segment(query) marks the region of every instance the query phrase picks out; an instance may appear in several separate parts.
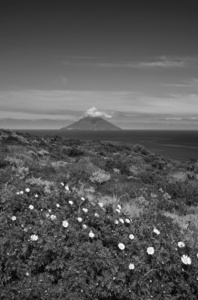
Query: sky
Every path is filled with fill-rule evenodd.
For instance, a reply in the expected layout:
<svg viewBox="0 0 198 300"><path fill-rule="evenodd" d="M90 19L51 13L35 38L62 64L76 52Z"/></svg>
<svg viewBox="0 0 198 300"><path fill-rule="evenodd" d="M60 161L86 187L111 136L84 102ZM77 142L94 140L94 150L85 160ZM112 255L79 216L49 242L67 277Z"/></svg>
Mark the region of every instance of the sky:
<svg viewBox="0 0 198 300"><path fill-rule="evenodd" d="M68 125L87 115L99 115L116 125L124 129L198 129L198 19L197 15L198 7L198 0L90 0L75 0L69 1L53 0L0 0L0 127L5 126L34 127L35 122L41 128L47 127L56 128Z"/></svg>

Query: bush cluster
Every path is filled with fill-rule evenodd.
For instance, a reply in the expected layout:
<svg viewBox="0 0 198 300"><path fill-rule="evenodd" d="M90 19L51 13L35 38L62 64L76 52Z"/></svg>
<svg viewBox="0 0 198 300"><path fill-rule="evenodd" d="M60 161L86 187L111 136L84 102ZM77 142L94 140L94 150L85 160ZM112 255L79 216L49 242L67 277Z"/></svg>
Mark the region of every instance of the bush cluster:
<svg viewBox="0 0 198 300"><path fill-rule="evenodd" d="M185 226L196 209L198 196L197 181L197 161L183 162L167 160L155 154L151 154L143 147L139 145L130 148L93 141L87 142L63 139L59 137L33 137L26 135L14 134L8 131L0 131L1 156L0 161L0 299L5 300L46 300L52 299L66 300L106 300L197 299L198 291L198 260L197 231L192 223L189 228L179 227L172 221L179 220Z"/></svg>
<svg viewBox="0 0 198 300"><path fill-rule="evenodd" d="M57 197L45 197L44 193L37 194L37 190L31 187L21 191L16 191L9 201L1 203L0 225L3 230L0 241L1 246L0 259L1 264L0 283L0 289L1 299L91 299L147 299L152 297L156 299L178 299L178 295L183 295L183 299L196 299L198 291L197 283L198 273L197 269L198 265L195 251L186 245L182 248L177 247L180 240L179 230L173 226L170 220L155 212L151 211L140 218L130 219L123 213L119 204L116 210L110 207L106 208L102 203L94 204L70 191L68 185L61 184ZM192 260L190 264L181 261L183 255ZM149 249L154 251L149 254Z"/></svg>

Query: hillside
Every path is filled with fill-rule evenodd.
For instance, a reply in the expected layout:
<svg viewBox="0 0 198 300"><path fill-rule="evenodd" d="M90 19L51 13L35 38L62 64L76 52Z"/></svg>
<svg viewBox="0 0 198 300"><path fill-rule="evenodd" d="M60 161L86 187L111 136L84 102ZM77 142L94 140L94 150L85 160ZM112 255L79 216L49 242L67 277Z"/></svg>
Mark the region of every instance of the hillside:
<svg viewBox="0 0 198 300"><path fill-rule="evenodd" d="M107 300L182 299L197 299L198 291L197 281L198 275L198 206L198 160L183 162L171 160L150 152L140 145L120 146L93 141L68 140L58 136L47 136L39 137L6 130L0 130L0 244L0 300L57 299Z"/></svg>
<svg viewBox="0 0 198 300"><path fill-rule="evenodd" d="M61 130L100 130L120 130L122 129L116 126L104 119L100 117L95 117L87 116L74 123L73 123L68 126L61 128Z"/></svg>

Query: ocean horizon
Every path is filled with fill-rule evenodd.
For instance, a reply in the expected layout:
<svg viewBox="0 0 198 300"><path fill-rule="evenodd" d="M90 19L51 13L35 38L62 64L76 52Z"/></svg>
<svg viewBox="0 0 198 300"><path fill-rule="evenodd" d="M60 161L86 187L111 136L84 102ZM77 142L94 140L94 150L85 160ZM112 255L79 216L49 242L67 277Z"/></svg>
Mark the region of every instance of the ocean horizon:
<svg viewBox="0 0 198 300"><path fill-rule="evenodd" d="M88 141L92 140L115 144L120 145L126 145L131 146L137 144L139 144L143 146L152 153L155 153L163 156L167 158L179 160L184 161L194 158L198 159L198 130L184 130L186 131L178 130L132 130L110 131L79 131L73 130L69 131L55 130L23 130L19 130L18 128L17 132L30 133L28 134L39 136L52 136L57 135L67 139L74 139Z"/></svg>

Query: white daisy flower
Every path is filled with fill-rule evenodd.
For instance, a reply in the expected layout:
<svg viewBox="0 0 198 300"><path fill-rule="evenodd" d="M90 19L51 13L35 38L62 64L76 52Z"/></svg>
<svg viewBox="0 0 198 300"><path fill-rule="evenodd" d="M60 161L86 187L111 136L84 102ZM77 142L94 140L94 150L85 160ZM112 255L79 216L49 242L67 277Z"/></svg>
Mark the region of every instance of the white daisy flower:
<svg viewBox="0 0 198 300"><path fill-rule="evenodd" d="M47 218L51 215L48 213L45 214Z"/></svg>
<svg viewBox="0 0 198 300"><path fill-rule="evenodd" d="M60 206L57 202L56 207L58 207L59 209Z"/></svg>
<svg viewBox="0 0 198 300"><path fill-rule="evenodd" d="M68 192L69 190L69 186L67 185L66 184L65 188Z"/></svg>
<svg viewBox="0 0 198 300"><path fill-rule="evenodd" d="M103 207L104 206L102 202L99 202L98 204L102 209Z"/></svg>
<svg viewBox="0 0 198 300"><path fill-rule="evenodd" d="M34 208L34 206L33 205L29 205L29 209L33 210Z"/></svg>
<svg viewBox="0 0 198 300"><path fill-rule="evenodd" d="M29 272L26 272L26 276L29 276L30 275Z"/></svg>
<svg viewBox="0 0 198 300"><path fill-rule="evenodd" d="M88 209L86 208L82 208L82 209L86 214L88 211Z"/></svg>
<svg viewBox="0 0 198 300"><path fill-rule="evenodd" d="M82 199L80 200L85 201L85 198L83 197L80 198Z"/></svg>
<svg viewBox="0 0 198 300"><path fill-rule="evenodd" d="M62 226L66 228L67 228L69 224L66 220L62 222Z"/></svg>
<svg viewBox="0 0 198 300"><path fill-rule="evenodd" d="M89 236L90 238L94 238L95 236L95 234L91 231L90 230Z"/></svg>
<svg viewBox="0 0 198 300"><path fill-rule="evenodd" d="M117 220L116 219L114 223L116 224L119 224L119 221Z"/></svg>
<svg viewBox="0 0 198 300"><path fill-rule="evenodd" d="M50 216L51 220L55 220L56 218L56 216L54 215L52 215Z"/></svg>
<svg viewBox="0 0 198 300"><path fill-rule="evenodd" d="M84 224L82 225L83 229L87 229L87 225Z"/></svg>
<svg viewBox="0 0 198 300"><path fill-rule="evenodd" d="M48 209L48 212L51 213L51 209Z"/></svg>
<svg viewBox="0 0 198 300"><path fill-rule="evenodd" d="M121 205L119 204L118 203L117 207L120 211L121 209Z"/></svg>
<svg viewBox="0 0 198 300"><path fill-rule="evenodd" d="M76 219L80 222L82 222L83 219L80 217L79 217Z"/></svg>
<svg viewBox="0 0 198 300"><path fill-rule="evenodd" d="M134 264L132 263L129 264L129 269L132 270L135 268Z"/></svg>
<svg viewBox="0 0 198 300"><path fill-rule="evenodd" d="M191 258L186 255L182 255L181 259L184 264L189 265L191 264Z"/></svg>
<svg viewBox="0 0 198 300"><path fill-rule="evenodd" d="M153 255L154 253L154 248L153 247L149 247L147 248L147 252L149 255Z"/></svg>
<svg viewBox="0 0 198 300"><path fill-rule="evenodd" d="M120 213L121 212L120 209L119 210L117 207L116 212Z"/></svg>
<svg viewBox="0 0 198 300"><path fill-rule="evenodd" d="M64 183L63 182L59 183L63 186L64 186Z"/></svg>
<svg viewBox="0 0 198 300"><path fill-rule="evenodd" d="M33 241L37 241L38 240L38 236L34 234L30 236L30 239Z"/></svg>
<svg viewBox="0 0 198 300"><path fill-rule="evenodd" d="M118 246L120 250L124 250L125 249L125 245L123 243L119 243Z"/></svg>
<svg viewBox="0 0 198 300"><path fill-rule="evenodd" d="M133 234L130 234L129 237L129 239L133 240L135 238Z"/></svg>
<svg viewBox="0 0 198 300"><path fill-rule="evenodd" d="M184 248L185 246L186 245L182 242L178 242L178 247L180 248Z"/></svg>
<svg viewBox="0 0 198 300"><path fill-rule="evenodd" d="M16 220L16 216L12 216L11 218L13 222L14 221Z"/></svg>
<svg viewBox="0 0 198 300"><path fill-rule="evenodd" d="M29 190L31 189L27 188L24 190L28 193L31 191Z"/></svg>
<svg viewBox="0 0 198 300"><path fill-rule="evenodd" d="M38 198L38 194L35 194L35 198Z"/></svg>
<svg viewBox="0 0 198 300"><path fill-rule="evenodd" d="M21 193L17 192L15 193L18 195Z"/></svg>
<svg viewBox="0 0 198 300"><path fill-rule="evenodd" d="M22 195L24 192L22 191L18 192Z"/></svg>
<svg viewBox="0 0 198 300"><path fill-rule="evenodd" d="M71 199L69 202L70 205L73 205L73 201Z"/></svg>
<svg viewBox="0 0 198 300"><path fill-rule="evenodd" d="M119 218L119 221L123 224L124 224L124 220L121 218Z"/></svg>
<svg viewBox="0 0 198 300"><path fill-rule="evenodd" d="M160 234L160 231L158 229L154 228L153 231L155 233L158 235Z"/></svg>
<svg viewBox="0 0 198 300"><path fill-rule="evenodd" d="M127 218L126 217L125 222L129 224L130 222L131 221Z"/></svg>
<svg viewBox="0 0 198 300"><path fill-rule="evenodd" d="M94 214L95 217L99 217L99 214L97 213Z"/></svg>

